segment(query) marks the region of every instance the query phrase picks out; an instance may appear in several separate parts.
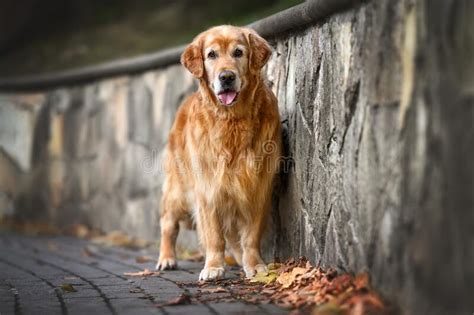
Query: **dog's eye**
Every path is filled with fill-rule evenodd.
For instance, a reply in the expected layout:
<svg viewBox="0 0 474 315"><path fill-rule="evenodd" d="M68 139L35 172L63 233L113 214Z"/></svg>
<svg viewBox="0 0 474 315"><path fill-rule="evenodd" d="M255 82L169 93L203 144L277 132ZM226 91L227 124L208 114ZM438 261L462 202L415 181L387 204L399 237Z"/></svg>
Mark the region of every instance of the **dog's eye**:
<svg viewBox="0 0 474 315"><path fill-rule="evenodd" d="M237 48L237 50L236 48L233 54L233 56L237 58L242 57L243 53L243 51L242 50Z"/></svg>
<svg viewBox="0 0 474 315"><path fill-rule="evenodd" d="M212 50L208 52L207 57L207 58L212 59L218 58L217 57L217 55L215 51Z"/></svg>

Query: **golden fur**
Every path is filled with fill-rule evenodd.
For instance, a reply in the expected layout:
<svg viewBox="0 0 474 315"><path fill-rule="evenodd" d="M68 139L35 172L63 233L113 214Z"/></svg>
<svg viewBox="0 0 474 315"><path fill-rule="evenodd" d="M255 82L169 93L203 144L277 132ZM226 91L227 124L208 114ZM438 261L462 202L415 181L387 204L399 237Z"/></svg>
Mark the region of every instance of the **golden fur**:
<svg viewBox="0 0 474 315"><path fill-rule="evenodd" d="M265 40L249 29L230 26L218 26L198 35L182 54L181 62L199 81L199 90L187 98L179 109L169 137L165 161L166 180L163 187L160 254L157 266L158 270L176 267L175 246L180 221L188 221L192 218L196 224L199 239L205 251L206 261L199 279L205 280L222 278L224 274L224 252L226 243L236 259L243 267L248 278L266 269L260 254L260 242L271 205L272 188L281 154L280 122L276 98L261 78L261 70L272 52ZM234 105L226 106L219 103L211 83L222 70L231 70L237 73L241 87ZM219 58L211 59L205 56L210 47L219 53ZM244 52L238 59L231 54L238 47Z"/></svg>

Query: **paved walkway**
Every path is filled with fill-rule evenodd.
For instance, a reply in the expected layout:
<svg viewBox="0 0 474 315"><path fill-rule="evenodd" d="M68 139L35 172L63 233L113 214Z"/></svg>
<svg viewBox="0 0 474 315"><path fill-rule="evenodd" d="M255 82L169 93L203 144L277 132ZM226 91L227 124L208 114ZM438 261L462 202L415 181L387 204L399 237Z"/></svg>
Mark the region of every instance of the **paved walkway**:
<svg viewBox="0 0 474 315"><path fill-rule="evenodd" d="M161 272L159 276L147 277L132 277L124 276L124 272L137 272L147 268L154 271L154 261L139 264L136 258L146 253L155 258L157 253L147 253L94 245L84 240L68 237L34 237L0 232L0 315L13 314L17 315L38 314L166 314L283 314L287 312L269 304L251 304L240 301L238 280L229 280L217 284L199 284L197 280L202 263L180 261L180 270ZM159 305L166 303L184 294L189 304L166 306ZM237 268L227 273L236 279L239 272Z"/></svg>

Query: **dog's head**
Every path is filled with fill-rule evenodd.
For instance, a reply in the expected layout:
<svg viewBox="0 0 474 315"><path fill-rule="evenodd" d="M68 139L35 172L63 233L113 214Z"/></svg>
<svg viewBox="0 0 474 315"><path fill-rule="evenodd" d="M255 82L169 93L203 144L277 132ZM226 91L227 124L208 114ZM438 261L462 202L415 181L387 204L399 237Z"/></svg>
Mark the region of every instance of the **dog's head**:
<svg viewBox="0 0 474 315"><path fill-rule="evenodd" d="M226 25L212 28L198 35L191 44L187 46L181 57L181 63L196 77L204 84L209 91L216 104L227 106L231 106L237 103L241 94L247 89L252 79L259 75L262 68L266 63L271 53L271 50L267 42L254 31L248 28L235 27Z"/></svg>

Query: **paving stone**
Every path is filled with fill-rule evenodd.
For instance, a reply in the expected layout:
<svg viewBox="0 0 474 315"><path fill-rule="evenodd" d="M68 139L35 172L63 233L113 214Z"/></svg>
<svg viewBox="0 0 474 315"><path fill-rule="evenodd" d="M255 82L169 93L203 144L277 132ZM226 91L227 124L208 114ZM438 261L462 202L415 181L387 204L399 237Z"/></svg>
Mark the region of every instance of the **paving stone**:
<svg viewBox="0 0 474 315"><path fill-rule="evenodd" d="M260 306L250 304L246 304L242 302L235 302L231 303L212 303L208 305L219 314L237 315L256 314L261 314L266 312L259 307Z"/></svg>
<svg viewBox="0 0 474 315"><path fill-rule="evenodd" d="M286 314L289 312L285 310L280 308L273 304L263 304L258 306L260 307L260 308L269 314L280 315Z"/></svg>
<svg viewBox="0 0 474 315"><path fill-rule="evenodd" d="M197 304L199 305L183 305L171 306L163 307L163 309L167 314L172 315L204 315L215 314L207 307L201 304Z"/></svg>
<svg viewBox="0 0 474 315"><path fill-rule="evenodd" d="M61 314L61 307L59 301L47 300L30 300L20 299L20 309L22 315L46 315Z"/></svg>
<svg viewBox="0 0 474 315"><path fill-rule="evenodd" d="M92 298L88 299L72 299L65 302L68 312L68 314L73 315L96 314L112 314L111 310L107 306L106 302L101 298Z"/></svg>
<svg viewBox="0 0 474 315"><path fill-rule="evenodd" d="M150 293L149 295L153 298L155 302L159 304L161 303L165 303L174 299L178 298L182 293L182 291L180 292L162 292Z"/></svg>
<svg viewBox="0 0 474 315"><path fill-rule="evenodd" d="M127 283L131 285L133 284L133 281L131 280L124 280L124 279L113 276L108 276L108 277L92 279L89 279L90 281L96 285L101 286L111 286L127 284Z"/></svg>
<svg viewBox="0 0 474 315"><path fill-rule="evenodd" d="M30 274L26 273L23 271L9 266L4 264L0 261L0 279L2 279L6 281L16 280L29 281L35 281L38 279L36 278Z"/></svg>
<svg viewBox="0 0 474 315"><path fill-rule="evenodd" d="M151 301L146 299L141 299L127 298L125 299L116 299L110 300L111 305L112 305L119 315L126 315L128 314L132 315L139 314L143 315L154 314L163 314Z"/></svg>
<svg viewBox="0 0 474 315"><path fill-rule="evenodd" d="M75 277L62 277L48 281L56 287L58 287L63 284L70 284L74 286L74 287L91 286L85 280Z"/></svg>
<svg viewBox="0 0 474 315"><path fill-rule="evenodd" d="M108 286L104 287L101 287L101 291L110 299L125 298L132 297L139 298L144 296L143 293L132 286Z"/></svg>
<svg viewBox="0 0 474 315"><path fill-rule="evenodd" d="M82 255L81 251L89 243L69 237L33 237L10 234L6 235L0 232L0 250L8 254L0 257L0 315L15 314L15 305L19 307L22 315L35 314L86 314L148 315L155 314L189 314L193 315L206 314L281 314L285 312L273 306L259 306L242 303L215 303L209 306L204 304L195 304L159 307L155 305L168 302L178 297L185 292L196 293L199 288L195 286L202 264L193 262L180 262L181 269L163 272L158 277L124 277L123 272L136 272L145 268L154 269L154 263L137 264L134 257L144 252L97 247L99 254L92 257ZM71 284L78 292L65 292L59 287L63 284ZM240 271L235 268L228 268L227 277L237 277ZM58 249L53 251L47 249L48 242L54 242ZM132 258L124 260L119 257L126 254Z"/></svg>
<svg viewBox="0 0 474 315"><path fill-rule="evenodd" d="M15 309L15 305L14 301L4 301L0 300L0 313L1 315L5 315L14 314Z"/></svg>
<svg viewBox="0 0 474 315"><path fill-rule="evenodd" d="M10 293L0 293L0 304L7 303L13 303L15 300L15 296Z"/></svg>
<svg viewBox="0 0 474 315"><path fill-rule="evenodd" d="M38 301L57 300L57 296L55 291L53 288L47 287L33 287L31 288L26 288L18 289L18 294L20 298L20 300L33 301Z"/></svg>
<svg viewBox="0 0 474 315"><path fill-rule="evenodd" d="M95 289L91 287L83 288L77 287L73 287L78 291L76 292L69 292L63 293L64 300L65 299L83 298L100 297L101 293Z"/></svg>
<svg viewBox="0 0 474 315"><path fill-rule="evenodd" d="M197 281L199 277L199 274L191 274L186 271L179 270L175 270L173 271L165 271L161 273L160 277L170 280L174 282L180 282Z"/></svg>

